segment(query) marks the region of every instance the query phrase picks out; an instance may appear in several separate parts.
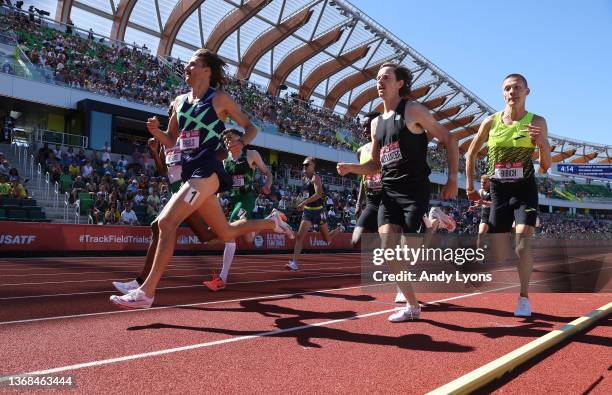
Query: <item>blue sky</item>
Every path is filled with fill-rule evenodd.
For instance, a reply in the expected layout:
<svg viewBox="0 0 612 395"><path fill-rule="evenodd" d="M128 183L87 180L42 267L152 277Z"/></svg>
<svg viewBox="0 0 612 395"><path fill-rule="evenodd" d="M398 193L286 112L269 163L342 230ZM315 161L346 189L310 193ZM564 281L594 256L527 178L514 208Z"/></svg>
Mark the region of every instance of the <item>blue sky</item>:
<svg viewBox="0 0 612 395"><path fill-rule="evenodd" d="M437 0L420 1L408 0L349 0L356 6L415 49L481 98L495 109L502 109L504 104L501 92L501 81L505 75L514 72L521 73L527 77L531 89L526 108L547 118L550 133L595 143L612 145L612 13L612 0L569 1L565 0L515 0L511 3L499 0L471 0L467 1Z"/></svg>

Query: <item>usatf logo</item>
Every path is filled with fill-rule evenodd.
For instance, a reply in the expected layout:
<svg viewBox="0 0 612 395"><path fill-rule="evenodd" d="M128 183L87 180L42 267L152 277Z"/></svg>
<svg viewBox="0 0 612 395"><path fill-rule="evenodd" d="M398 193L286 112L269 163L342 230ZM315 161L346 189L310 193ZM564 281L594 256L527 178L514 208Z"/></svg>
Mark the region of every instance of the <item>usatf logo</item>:
<svg viewBox="0 0 612 395"><path fill-rule="evenodd" d="M310 236L309 240L312 247L326 247L329 245L325 240L317 238L316 236Z"/></svg>
<svg viewBox="0 0 612 395"><path fill-rule="evenodd" d="M256 248L260 248L263 246L264 242L264 240L262 236L261 235L257 235L254 239L253 241L254 245Z"/></svg>
<svg viewBox="0 0 612 395"><path fill-rule="evenodd" d="M13 244L28 245L36 240L36 235L20 235L0 234L0 244Z"/></svg>
<svg viewBox="0 0 612 395"><path fill-rule="evenodd" d="M273 234L267 234L267 248L284 248L285 246L285 235L283 234L277 234L271 233Z"/></svg>

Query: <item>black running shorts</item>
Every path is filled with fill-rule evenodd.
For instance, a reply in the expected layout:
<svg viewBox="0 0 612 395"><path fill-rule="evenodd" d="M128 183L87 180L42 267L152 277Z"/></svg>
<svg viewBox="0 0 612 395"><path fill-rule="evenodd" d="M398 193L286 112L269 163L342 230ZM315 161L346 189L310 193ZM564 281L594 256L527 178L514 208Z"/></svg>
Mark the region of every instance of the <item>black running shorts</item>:
<svg viewBox="0 0 612 395"><path fill-rule="evenodd" d="M534 177L515 182L508 182L504 183L495 180L491 180L491 188L490 192L492 201L491 212L489 217L490 233L506 233L511 231L513 222L524 225L535 227L537 218L538 200L538 193L535 179Z"/></svg>

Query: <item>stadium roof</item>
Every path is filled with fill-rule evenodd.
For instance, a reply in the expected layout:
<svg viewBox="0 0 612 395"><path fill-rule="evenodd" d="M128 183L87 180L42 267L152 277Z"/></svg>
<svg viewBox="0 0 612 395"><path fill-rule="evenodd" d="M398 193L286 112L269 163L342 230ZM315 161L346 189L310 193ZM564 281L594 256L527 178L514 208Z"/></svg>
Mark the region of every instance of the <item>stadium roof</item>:
<svg viewBox="0 0 612 395"><path fill-rule="evenodd" d="M207 47L215 50L231 64L230 73L249 80L276 95L286 88L288 92L296 92L316 105L331 109L341 114L353 115L381 108L382 104L376 93L374 77L379 66L386 61L401 62L410 68L414 75L412 96L432 110L440 122L459 136L461 151L465 152L483 119L494 112L492 108L426 58L347 1L341 0L37 0L37 7L49 10L57 22L66 23L70 17L77 28L92 27L96 33L121 41L146 45L155 54L187 60L197 48ZM551 135L551 144L559 158L578 163L590 161L612 163L611 147Z"/></svg>

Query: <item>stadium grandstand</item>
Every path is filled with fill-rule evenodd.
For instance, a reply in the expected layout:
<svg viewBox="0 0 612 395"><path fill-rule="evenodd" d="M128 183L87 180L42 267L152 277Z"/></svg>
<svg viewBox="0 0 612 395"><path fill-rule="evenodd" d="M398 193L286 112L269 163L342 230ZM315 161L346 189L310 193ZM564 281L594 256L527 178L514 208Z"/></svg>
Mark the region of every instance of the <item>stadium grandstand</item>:
<svg viewBox="0 0 612 395"><path fill-rule="evenodd" d="M407 65L415 76L411 97L427 106L439 121L459 139L460 153L465 153L483 119L495 112L492 108L422 55L346 1L247 1L240 3L224 0L194 1L158 1L148 0L111 2L102 0L60 1L24 2L20 9L6 5L2 8L2 69L8 90L2 93L6 141L27 142L30 146L14 158L15 166L31 179L26 189L37 198L31 215L12 200L5 201L4 217L102 223L106 221L94 206L99 192L110 195L119 180L118 196L106 201L103 212L135 197L125 186L137 181L144 189L135 206L140 224L149 224L168 198L167 186L160 183L145 145L147 134L144 122L149 113L164 117L169 100L187 89L182 79L182 62L198 47L214 48L228 62L231 79L226 89L253 118L263 135L256 142L272 165L277 177L273 198L259 198L257 207L266 211L279 205L292 207L297 193L290 184L296 185L298 156L314 154L324 160L323 172L333 191L329 207L349 230L354 222L356 180L339 179L334 171L334 162L352 160L351 152L368 140L359 129L359 117L366 112L382 109L373 78L380 65L389 60ZM542 211L566 215L609 216L610 182L550 174L538 175ZM612 163L610 147L550 134L553 162L578 164ZM434 197L446 177L446 153L434 141L430 142L428 162L433 171ZM82 175L86 159L91 163L93 177ZM460 172L465 170L465 159L460 158ZM486 146L478 156L486 157ZM481 159L477 172L485 165Z"/></svg>

